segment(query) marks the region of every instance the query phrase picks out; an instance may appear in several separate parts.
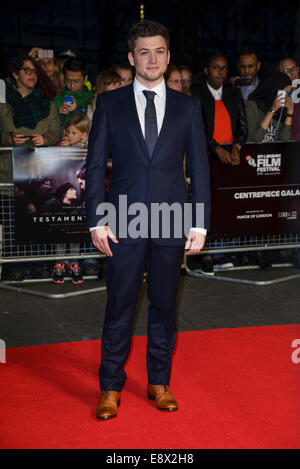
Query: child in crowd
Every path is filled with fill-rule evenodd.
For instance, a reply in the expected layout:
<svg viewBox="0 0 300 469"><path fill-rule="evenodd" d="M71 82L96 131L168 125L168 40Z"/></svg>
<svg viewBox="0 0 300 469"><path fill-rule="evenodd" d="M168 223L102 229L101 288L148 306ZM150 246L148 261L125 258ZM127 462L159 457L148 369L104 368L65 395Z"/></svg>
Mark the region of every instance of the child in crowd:
<svg viewBox="0 0 300 469"><path fill-rule="evenodd" d="M62 140L58 144L58 146L86 146L87 144L88 136L90 128L90 119L84 114L80 114L73 117L69 118L66 124L65 128L63 132L63 136Z"/></svg>
<svg viewBox="0 0 300 469"><path fill-rule="evenodd" d="M122 85L122 78L115 70L111 69L107 69L100 72L97 77L96 82L94 97L89 101L87 112L88 117L92 120L93 115L96 105L98 95L102 93L107 91L111 91L121 87Z"/></svg>
<svg viewBox="0 0 300 469"><path fill-rule="evenodd" d="M60 143L60 146L80 146L78 147L86 146L90 127L90 120L85 114L79 114L68 119L64 129L65 135L63 139ZM53 282L58 284L63 283L66 272L67 271L71 277L72 281L77 284L83 282L81 268L77 260L70 263L66 261L58 261L53 268ZM71 254L79 255L80 243L70 243L69 248ZM65 254L67 247L65 243L59 243L56 250L58 254ZM88 259L86 264L94 263L98 263L93 259ZM85 269L90 271L93 269L89 269ZM81 189L82 191L82 186L80 184Z"/></svg>

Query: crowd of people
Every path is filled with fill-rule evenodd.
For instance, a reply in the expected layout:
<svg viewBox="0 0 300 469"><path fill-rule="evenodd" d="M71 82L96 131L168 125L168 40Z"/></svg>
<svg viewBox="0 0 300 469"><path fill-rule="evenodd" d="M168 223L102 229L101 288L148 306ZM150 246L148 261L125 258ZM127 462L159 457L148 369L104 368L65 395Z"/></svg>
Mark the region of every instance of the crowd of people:
<svg viewBox="0 0 300 469"><path fill-rule="evenodd" d="M227 57L221 52L213 52L206 58L201 74L196 75L185 65L169 64L165 74L166 85L178 92L195 96L200 99L207 138L208 154L215 154L223 164L235 165L240 163L240 147L247 142L264 142L300 140L300 105L292 101L293 86L298 85L299 69L294 59L287 57L282 58L272 72L262 79L260 75L261 61L256 51L246 46L241 52L237 60L238 76L229 76L229 65ZM85 61L70 50L62 53L56 58L52 52L35 46L27 54L13 58L9 64L9 75L4 82L5 96L2 97L0 105L0 144L8 146L87 146L91 123L99 94L121 87L130 85L134 78L131 65L115 65L99 73L94 84L89 81L89 75ZM53 268L53 279L63 280L65 265L58 261ZM204 271L212 274L214 259L206 257ZM75 281L82 282L82 273L78 264Z"/></svg>

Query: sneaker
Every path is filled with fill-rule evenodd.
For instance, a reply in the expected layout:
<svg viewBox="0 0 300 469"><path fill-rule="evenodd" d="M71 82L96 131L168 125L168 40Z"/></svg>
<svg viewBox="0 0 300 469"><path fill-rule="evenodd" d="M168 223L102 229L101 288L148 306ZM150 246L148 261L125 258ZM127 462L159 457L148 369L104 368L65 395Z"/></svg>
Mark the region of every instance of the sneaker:
<svg viewBox="0 0 300 469"><path fill-rule="evenodd" d="M82 272L81 274L81 269L78 263L69 263L67 267L69 274L72 280L73 284L79 284L83 283Z"/></svg>
<svg viewBox="0 0 300 469"><path fill-rule="evenodd" d="M53 282L57 284L63 284L64 282L65 268L65 264L61 264L59 263L54 265L52 273Z"/></svg>
<svg viewBox="0 0 300 469"><path fill-rule="evenodd" d="M202 262L200 270L203 274L213 276L214 274L214 268L213 261L210 259L204 259Z"/></svg>
<svg viewBox="0 0 300 469"><path fill-rule="evenodd" d="M231 262L223 262L225 263L218 264L218 267L222 269L225 269L234 267L234 264Z"/></svg>

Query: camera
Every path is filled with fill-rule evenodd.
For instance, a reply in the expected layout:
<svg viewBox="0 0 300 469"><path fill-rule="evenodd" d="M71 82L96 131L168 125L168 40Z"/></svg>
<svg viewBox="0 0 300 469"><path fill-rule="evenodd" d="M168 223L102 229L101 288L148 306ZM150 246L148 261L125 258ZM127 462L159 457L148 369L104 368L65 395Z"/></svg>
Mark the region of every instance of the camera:
<svg viewBox="0 0 300 469"><path fill-rule="evenodd" d="M250 85L251 81L251 77L239 77L241 78L237 78L234 83L235 86L246 86Z"/></svg>
<svg viewBox="0 0 300 469"><path fill-rule="evenodd" d="M39 59L46 58L53 58L54 56L53 50L49 50L43 49L38 51L38 57Z"/></svg>
<svg viewBox="0 0 300 469"><path fill-rule="evenodd" d="M71 96L65 96L64 98L64 102L67 104L74 104L73 96L69 95Z"/></svg>
<svg viewBox="0 0 300 469"><path fill-rule="evenodd" d="M281 105L283 107L285 103L286 93L286 91L284 90L278 90L277 95L280 99Z"/></svg>

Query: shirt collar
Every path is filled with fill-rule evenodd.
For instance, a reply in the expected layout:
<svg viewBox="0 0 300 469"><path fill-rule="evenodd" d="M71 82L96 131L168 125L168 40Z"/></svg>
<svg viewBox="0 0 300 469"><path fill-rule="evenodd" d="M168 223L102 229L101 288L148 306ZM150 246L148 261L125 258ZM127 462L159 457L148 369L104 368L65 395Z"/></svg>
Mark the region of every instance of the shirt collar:
<svg viewBox="0 0 300 469"><path fill-rule="evenodd" d="M146 87L142 84L135 78L133 84L134 93L137 94L141 94L143 90L146 90L153 91L160 97L164 97L166 93L166 89L165 80L163 79L156 87L152 88L151 89Z"/></svg>
<svg viewBox="0 0 300 469"><path fill-rule="evenodd" d="M222 95L223 85L218 89L216 90L209 85L207 81L206 83L208 88L211 93L216 100L220 100L222 99Z"/></svg>

